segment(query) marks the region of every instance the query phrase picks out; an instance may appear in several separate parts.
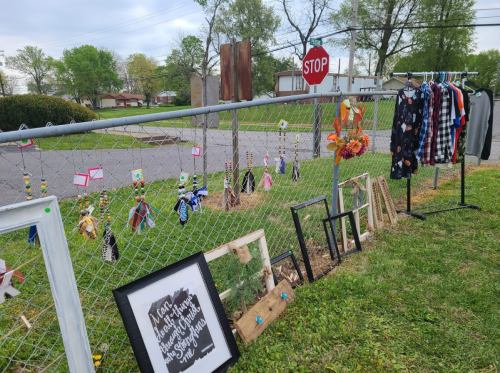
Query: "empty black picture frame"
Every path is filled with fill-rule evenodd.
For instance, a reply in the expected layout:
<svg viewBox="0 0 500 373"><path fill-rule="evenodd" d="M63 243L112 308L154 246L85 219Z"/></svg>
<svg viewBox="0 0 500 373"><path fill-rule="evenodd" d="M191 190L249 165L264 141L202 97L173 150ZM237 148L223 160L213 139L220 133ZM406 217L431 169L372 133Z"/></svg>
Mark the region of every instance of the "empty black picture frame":
<svg viewBox="0 0 500 373"><path fill-rule="evenodd" d="M306 207L314 204L323 202L325 207L325 216L330 219L330 214L326 198L324 195L290 207L296 231L308 279L310 283L323 276L331 270L331 269L319 275L315 279L311 266L304 238L300 221L298 214L299 210ZM330 241L328 232L325 228L325 233L327 237L327 243L332 261L338 261L333 266L340 264L341 260L341 256L337 245L332 245L331 241ZM330 230L333 237L334 230L332 220L329 220Z"/></svg>
<svg viewBox="0 0 500 373"><path fill-rule="evenodd" d="M287 258L288 257L290 257L298 274L301 283L305 282L304 281L300 268L292 251L288 251L276 257L271 259L270 262L271 266ZM275 285L279 284L276 277L273 271L273 276L275 284Z"/></svg>
<svg viewBox="0 0 500 373"><path fill-rule="evenodd" d="M323 219L323 224L329 245L330 245L330 238L333 237L333 243L338 253L339 252L338 247L334 233L332 225L332 221L348 216L350 222L356 249L345 253L339 256L342 258L362 251L359 237L354 216L353 211L348 211ZM331 237L327 231L327 223L329 223L331 231Z"/></svg>
<svg viewBox="0 0 500 373"><path fill-rule="evenodd" d="M218 323L213 322L208 324L210 328L220 328L230 354L230 358L221 362L217 369L210 371L219 373L226 372L228 368L235 364L240 357L240 353L230 327L222 304L203 253L199 252L184 259L112 291L122 318L141 372L142 373L157 373L154 368L150 358L148 349L143 340L139 326L134 313L128 296L133 293L140 291L147 287L176 273L191 266L196 266L199 270L209 297L212 304L200 304L201 308L213 307ZM197 372L204 372L206 371L198 369ZM164 294L158 294L158 299Z"/></svg>

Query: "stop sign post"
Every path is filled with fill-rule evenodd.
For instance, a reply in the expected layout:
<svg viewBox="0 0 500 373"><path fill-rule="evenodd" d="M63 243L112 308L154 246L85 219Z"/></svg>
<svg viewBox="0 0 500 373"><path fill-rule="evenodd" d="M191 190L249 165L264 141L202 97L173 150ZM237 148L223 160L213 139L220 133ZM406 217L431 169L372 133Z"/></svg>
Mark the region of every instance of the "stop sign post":
<svg viewBox="0 0 500 373"><path fill-rule="evenodd" d="M328 73L329 69L329 56L322 46L318 46L310 49L303 60L302 73L304 80L311 86L320 84L324 79Z"/></svg>

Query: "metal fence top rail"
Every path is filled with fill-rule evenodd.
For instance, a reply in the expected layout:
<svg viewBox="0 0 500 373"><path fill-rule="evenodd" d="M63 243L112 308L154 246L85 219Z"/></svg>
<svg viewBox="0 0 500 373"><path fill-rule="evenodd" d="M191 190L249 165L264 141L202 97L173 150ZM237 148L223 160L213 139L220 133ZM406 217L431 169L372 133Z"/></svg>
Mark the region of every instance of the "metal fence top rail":
<svg viewBox="0 0 500 373"><path fill-rule="evenodd" d="M320 98L350 96L397 95L396 91L347 92L346 92L339 91L335 92L306 94L273 98L262 100L250 101L195 108L175 111L118 118L99 121L95 121L67 124L48 127L38 128L0 133L0 143L5 143L35 138L53 137L110 128L138 124L156 121L180 118L190 116L194 116L237 109L276 104L301 100Z"/></svg>
<svg viewBox="0 0 500 373"><path fill-rule="evenodd" d="M394 72L390 73L390 76L404 76L406 77L409 73L413 76L437 75L442 72L447 73L449 73L453 75L461 75L465 76L472 75L480 75L480 73L478 72L456 71L455 72L451 71L452 72L446 71L434 71L429 72L412 72L396 73Z"/></svg>

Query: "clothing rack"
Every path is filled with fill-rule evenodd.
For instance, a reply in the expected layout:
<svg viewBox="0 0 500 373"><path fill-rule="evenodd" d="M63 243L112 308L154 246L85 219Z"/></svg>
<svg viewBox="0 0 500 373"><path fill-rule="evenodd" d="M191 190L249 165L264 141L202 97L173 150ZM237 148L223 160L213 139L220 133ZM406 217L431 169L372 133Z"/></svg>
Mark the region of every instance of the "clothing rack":
<svg viewBox="0 0 500 373"><path fill-rule="evenodd" d="M397 210L398 213L403 213L425 221L426 215L455 210L469 208L478 210L482 210L479 206L465 203L465 154L461 164L461 202L451 201L447 203L418 208L416 210L430 209L432 207L453 205L456 207L446 208L418 213L411 210L411 178L407 179L407 205L406 210ZM397 76L405 76L410 80L415 76L431 76L435 75L439 77L442 72L450 76L457 76L459 75L462 80L462 86L465 86L465 78L468 76L475 76L479 75L479 72L468 72L464 71L456 72L450 72L443 71L439 72L417 72L395 73L390 73L390 77ZM437 186L437 177L439 168L436 167L435 171L434 186L435 190Z"/></svg>

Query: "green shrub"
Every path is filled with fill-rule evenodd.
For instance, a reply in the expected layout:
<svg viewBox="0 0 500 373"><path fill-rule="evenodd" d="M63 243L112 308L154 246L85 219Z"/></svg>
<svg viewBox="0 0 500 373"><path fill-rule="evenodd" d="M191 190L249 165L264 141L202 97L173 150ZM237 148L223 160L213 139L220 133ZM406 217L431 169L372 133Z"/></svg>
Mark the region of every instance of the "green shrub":
<svg viewBox="0 0 500 373"><path fill-rule="evenodd" d="M44 127L49 121L54 125L65 124L69 123L73 120L76 122L85 122L93 119L97 119L97 115L89 109L77 103L66 101L60 98L36 94L28 94L24 95L14 95L0 99L0 129L3 131L9 131L18 130L21 124L25 124L31 128Z"/></svg>
<svg viewBox="0 0 500 373"><path fill-rule="evenodd" d="M173 104L175 106L187 106L191 105L191 99L190 94L181 92L178 92L176 96L174 97Z"/></svg>

